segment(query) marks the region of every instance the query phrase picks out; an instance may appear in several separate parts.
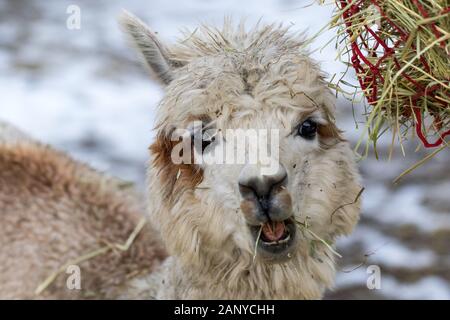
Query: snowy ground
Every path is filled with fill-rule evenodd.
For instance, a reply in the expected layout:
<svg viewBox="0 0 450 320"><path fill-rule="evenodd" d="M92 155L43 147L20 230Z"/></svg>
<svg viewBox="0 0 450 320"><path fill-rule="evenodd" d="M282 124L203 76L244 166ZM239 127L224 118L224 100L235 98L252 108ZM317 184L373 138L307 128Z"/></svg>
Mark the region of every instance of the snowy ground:
<svg viewBox="0 0 450 320"><path fill-rule="evenodd" d="M133 52L128 48L115 20L122 7L137 14L154 28L167 41L175 40L181 27L195 27L200 21L220 25L225 14L237 17L246 17L250 25L261 17L267 22L280 21L293 25L294 30L309 29L310 35L318 31L330 17L332 7L307 6L313 1L291 0L230 0L224 1L188 0L118 1L62 1L0 0L0 119L9 121L38 138L60 148L102 170L110 172L143 187L147 147L152 139L153 110L163 92L141 69ZM423 156L424 152L414 153L415 142L407 145L408 158L404 159L398 151L390 162L369 158L360 163L365 185L363 216L353 235L339 242L339 250L344 256L340 263L336 288L326 296L331 299L340 298L371 299L398 298L450 299L450 186L449 153L442 152L434 160L405 178L399 185L393 185L392 180L406 168ZM339 104L341 127L346 129L348 138L355 143L359 135L354 125L350 106L342 100ZM334 60L336 52L332 45L313 55L323 63L323 67L330 75L343 70L343 66ZM366 285L368 275L365 269L372 264L379 265L382 274L380 290L369 290ZM81 30L67 30L66 23L68 5L78 5L81 10ZM334 34L330 32L321 36L312 48L322 47ZM386 144L381 144L381 150L387 153Z"/></svg>

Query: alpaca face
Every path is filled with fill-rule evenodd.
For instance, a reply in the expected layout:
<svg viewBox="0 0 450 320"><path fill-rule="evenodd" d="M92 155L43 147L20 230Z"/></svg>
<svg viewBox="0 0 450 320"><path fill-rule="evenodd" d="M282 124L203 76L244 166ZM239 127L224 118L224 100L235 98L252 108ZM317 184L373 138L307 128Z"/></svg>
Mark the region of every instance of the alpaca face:
<svg viewBox="0 0 450 320"><path fill-rule="evenodd" d="M236 246L249 252L257 250L256 255L265 261L280 262L290 258L295 252L298 238L296 220L300 218L294 214L301 206L301 195L305 192L297 180L306 167L304 161L313 153L320 150L319 133L319 123L325 123L319 112L306 112L302 109L292 110L272 106L268 107L258 106L257 98L245 94L236 96L233 106L235 114L226 120L219 116L203 126L215 132L213 141L203 139L200 151L195 153L194 157L204 156L204 162L195 164L202 170L202 181L194 192L198 200L208 198L208 206L198 209L199 213L211 211L210 204L216 204L221 208L218 220L222 226L226 226L230 229L228 236ZM257 107L249 112L248 107L251 103ZM264 157L260 157L262 149L267 145ZM228 157L231 149L233 157ZM211 161L205 161L210 157L214 157Z"/></svg>
<svg viewBox="0 0 450 320"><path fill-rule="evenodd" d="M272 26L259 28L246 32L242 26L235 30L226 24L221 32L206 28L188 35L185 40L169 48L162 45L145 25L134 17L126 16L122 22L132 36L154 74L166 87L166 94L159 107L157 123L157 138L151 149L152 158L149 170L150 214L165 241L169 251L187 264L206 268L216 265L229 266L235 275L254 268L269 268L267 272L314 272L319 286L331 284L330 273L333 269L333 255L328 243L332 244L337 236L349 233L358 219L359 201L351 205L361 188L352 153L334 123L334 100L317 66L303 51L301 41L288 35L287 30ZM188 147L181 153L190 163L173 161L174 154L179 155L180 140L172 138L180 128L194 139L181 145ZM257 140L234 141L226 133L249 130L257 133ZM250 162L256 143L260 147L267 146L264 157ZM226 162L230 151L245 156L243 161ZM199 161L203 156L210 160L222 152L226 154L221 161ZM199 145L195 143L195 135L199 133L202 138ZM270 269L270 266L284 265L282 269ZM220 269L216 273L221 274L228 271ZM200 123L200 129L196 129L195 122Z"/></svg>
<svg viewBox="0 0 450 320"><path fill-rule="evenodd" d="M348 155L342 156L341 152L350 153L345 144L337 137L329 136L332 130L323 110L317 109L303 100L304 105L291 110L281 106L263 105L255 91L255 97L237 95L233 103L234 114L226 121L219 116L215 121L211 121L205 126L221 132L253 129L257 132L276 131L277 143L271 143L267 150L273 163L263 165L259 160L252 163L249 153L253 151L250 143L261 145L261 134L254 140L247 139L245 146L246 163L225 163L214 161L195 165L202 171L202 180L194 190L192 202L196 202L193 210L199 221L202 221L202 214L207 213L203 233L210 239L216 239L217 249L223 250L226 242L231 252L237 248L265 263L283 263L301 254L302 243L305 239L303 224L316 231L326 241L332 242L335 237L331 215L333 210L346 200L358 193L356 177L351 170L351 159ZM232 149L236 155L243 151L243 144L239 145L227 135L216 134L213 142L207 141L207 147L202 149L203 155L222 154ZM254 104L255 110L249 111L248 106ZM277 96L277 104L281 99ZM273 150L275 144L277 150Z"/></svg>

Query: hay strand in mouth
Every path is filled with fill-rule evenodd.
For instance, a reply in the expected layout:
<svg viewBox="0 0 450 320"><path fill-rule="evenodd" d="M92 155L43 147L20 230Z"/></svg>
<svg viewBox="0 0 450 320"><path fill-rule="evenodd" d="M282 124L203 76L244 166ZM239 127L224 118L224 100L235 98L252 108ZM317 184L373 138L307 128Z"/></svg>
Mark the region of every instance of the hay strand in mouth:
<svg viewBox="0 0 450 320"><path fill-rule="evenodd" d="M298 225L300 229L307 232L311 235L318 241L325 245L333 254L340 258L342 258L342 255L341 255L326 241L315 233L310 229L310 225L305 221L304 223L297 220L295 220L296 224Z"/></svg>
<svg viewBox="0 0 450 320"><path fill-rule="evenodd" d="M104 254L114 249L117 249L121 251L127 251L131 246L138 235L146 223L146 219L142 218L138 223L128 238L123 244L117 243L109 244L105 246L95 250L89 252L75 259L68 262L62 266L45 279L41 284L39 284L35 291L35 295L39 295L49 287L61 273L64 273L68 266L73 265L77 265L81 263L89 260L96 257Z"/></svg>
<svg viewBox="0 0 450 320"><path fill-rule="evenodd" d="M312 235L319 241L325 245L331 252L337 256L337 257L342 258L342 255L341 255L329 244L323 239L313 232L312 230L308 229L306 230Z"/></svg>
<svg viewBox="0 0 450 320"><path fill-rule="evenodd" d="M257 253L257 249L261 236L263 226L261 225L259 230L258 233L255 243L253 256L252 263L253 264L254 264L256 259Z"/></svg>

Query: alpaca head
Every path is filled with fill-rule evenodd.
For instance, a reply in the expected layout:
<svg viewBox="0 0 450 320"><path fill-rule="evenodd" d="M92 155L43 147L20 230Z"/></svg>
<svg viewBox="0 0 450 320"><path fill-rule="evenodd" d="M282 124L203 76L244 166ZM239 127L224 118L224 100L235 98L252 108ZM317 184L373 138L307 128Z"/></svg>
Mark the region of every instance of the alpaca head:
<svg viewBox="0 0 450 320"><path fill-rule="evenodd" d="M202 26L174 45L166 46L137 18L125 14L122 23L141 52L152 72L165 87L165 95L159 106L156 125L157 137L150 149L152 158L149 168L150 215L153 223L159 230L169 251L184 264L215 275L231 288L233 284L250 287L251 279L265 279L271 283L260 288L268 298L272 292L284 291L287 297L300 287L292 279L301 277L305 297L316 297L333 282L334 258L330 247L338 235L349 234L359 217L359 201L354 201L361 188L352 152L334 122L334 101L318 67L303 50L303 42L280 26L257 26L247 32L242 24L236 30L226 21L222 30ZM289 285L282 281L289 278Z"/></svg>

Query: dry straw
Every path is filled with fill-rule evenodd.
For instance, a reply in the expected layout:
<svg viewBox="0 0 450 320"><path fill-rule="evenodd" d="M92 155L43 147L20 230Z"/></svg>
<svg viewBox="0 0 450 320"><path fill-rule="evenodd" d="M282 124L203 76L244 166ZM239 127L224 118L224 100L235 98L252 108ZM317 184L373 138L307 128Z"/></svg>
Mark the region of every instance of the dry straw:
<svg viewBox="0 0 450 320"><path fill-rule="evenodd" d="M142 217L135 228L129 236L125 243L122 244L118 243L109 244L100 248L90 251L75 259L70 261L63 265L57 270L53 272L36 288L35 293L36 295L40 295L44 291L53 283L60 274L64 273L68 266L73 265L77 265L83 262L87 261L116 249L123 252L128 251L146 223L146 219Z"/></svg>

